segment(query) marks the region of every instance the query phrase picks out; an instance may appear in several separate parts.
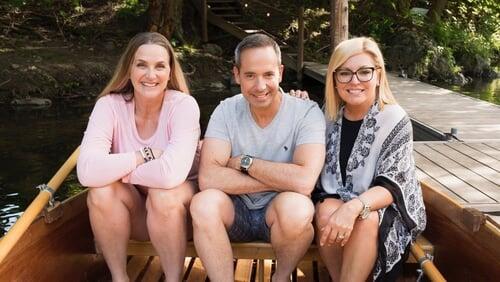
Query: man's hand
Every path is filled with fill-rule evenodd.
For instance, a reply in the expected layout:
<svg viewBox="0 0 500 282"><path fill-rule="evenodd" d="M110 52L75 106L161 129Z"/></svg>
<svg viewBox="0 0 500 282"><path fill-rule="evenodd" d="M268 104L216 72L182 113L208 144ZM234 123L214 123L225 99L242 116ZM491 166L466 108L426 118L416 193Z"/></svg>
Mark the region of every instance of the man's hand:
<svg viewBox="0 0 500 282"><path fill-rule="evenodd" d="M303 90L290 90L289 93L291 96L299 98L305 100L309 100L309 96L307 91Z"/></svg>
<svg viewBox="0 0 500 282"><path fill-rule="evenodd" d="M226 167L234 169L240 171L241 157L241 155L238 156L230 158L226 166Z"/></svg>

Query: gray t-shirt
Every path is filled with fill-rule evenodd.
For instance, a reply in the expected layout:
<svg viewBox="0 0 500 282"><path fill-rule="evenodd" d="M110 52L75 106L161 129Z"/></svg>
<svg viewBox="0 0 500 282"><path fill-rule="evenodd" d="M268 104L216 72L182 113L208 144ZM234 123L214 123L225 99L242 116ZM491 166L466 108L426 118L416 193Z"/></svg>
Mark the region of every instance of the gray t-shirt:
<svg viewBox="0 0 500 282"><path fill-rule="evenodd" d="M223 101L216 108L211 117L206 131L205 138L216 138L231 142L231 157L247 154L259 159L284 163L291 163L296 146L309 143L320 144L325 144L325 117L315 102L303 100L283 93L279 111L271 123L264 128L260 128L254 120L250 112L249 104L242 94L238 94ZM249 209L258 209L263 207L275 196L277 192L261 192L240 195Z"/></svg>

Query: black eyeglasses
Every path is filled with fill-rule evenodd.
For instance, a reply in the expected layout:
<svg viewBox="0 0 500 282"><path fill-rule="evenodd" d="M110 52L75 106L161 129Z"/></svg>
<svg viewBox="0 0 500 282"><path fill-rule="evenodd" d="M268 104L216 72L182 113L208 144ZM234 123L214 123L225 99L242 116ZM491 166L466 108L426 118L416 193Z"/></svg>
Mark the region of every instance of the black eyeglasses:
<svg viewBox="0 0 500 282"><path fill-rule="evenodd" d="M356 75L358 81L363 82L367 82L373 79L373 75L375 70L381 68L379 67L362 67L354 72L350 70L346 69L340 69L336 70L333 74L336 79L339 83L347 83L351 82L354 75Z"/></svg>

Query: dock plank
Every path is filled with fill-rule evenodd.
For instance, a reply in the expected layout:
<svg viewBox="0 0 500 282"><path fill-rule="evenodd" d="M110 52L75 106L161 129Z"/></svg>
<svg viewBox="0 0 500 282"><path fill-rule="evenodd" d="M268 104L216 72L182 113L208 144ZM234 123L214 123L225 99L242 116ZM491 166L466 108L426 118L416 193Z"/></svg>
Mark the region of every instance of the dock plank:
<svg viewBox="0 0 500 282"><path fill-rule="evenodd" d="M455 193L451 191L440 183L417 167L416 170L417 177L419 181L423 181L430 185L432 187L442 192L460 204L464 204L467 203L465 200L460 197Z"/></svg>
<svg viewBox="0 0 500 282"><path fill-rule="evenodd" d="M443 154L443 153L436 149L437 145L427 145L423 146L419 146L418 152L430 159L436 164L440 166L451 174L456 176L466 183L490 197L493 201L497 201L494 199L500 199L500 191L499 186L485 178L477 174L458 163L459 160L452 158Z"/></svg>
<svg viewBox="0 0 500 282"><path fill-rule="evenodd" d="M497 150L500 150L500 142L485 142L485 144Z"/></svg>
<svg viewBox="0 0 500 282"><path fill-rule="evenodd" d="M435 144L429 146L440 152L459 163L468 169L481 176L498 186L497 189L500 189L500 174L496 171L485 165L460 152L445 144Z"/></svg>
<svg viewBox="0 0 500 282"><path fill-rule="evenodd" d="M451 174L440 166L436 164L423 155L419 153L416 148L415 157L418 168L435 179L449 190L469 203L493 203L494 201L481 192L455 176Z"/></svg>
<svg viewBox="0 0 500 282"><path fill-rule="evenodd" d="M500 150L498 150L486 144L482 143L467 143L466 145L487 155L491 157L497 159L495 160L500 161Z"/></svg>
<svg viewBox="0 0 500 282"><path fill-rule="evenodd" d="M464 144L460 143L456 143L452 142L454 143L449 143L448 145L456 150L461 152L466 155L476 160L477 161L482 163L497 171L498 172L500 172L500 162L497 160L483 153Z"/></svg>

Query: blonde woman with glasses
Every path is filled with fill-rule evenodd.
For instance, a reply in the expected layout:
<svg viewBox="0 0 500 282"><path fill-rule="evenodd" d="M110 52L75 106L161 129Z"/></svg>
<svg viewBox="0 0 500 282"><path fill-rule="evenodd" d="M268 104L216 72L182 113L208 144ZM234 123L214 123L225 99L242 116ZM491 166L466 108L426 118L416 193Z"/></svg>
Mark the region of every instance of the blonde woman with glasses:
<svg viewBox="0 0 500 282"><path fill-rule="evenodd" d="M365 281L372 274L373 279L386 281L395 280L408 254L410 244L425 227L426 218L420 186L415 174L414 160L412 154L412 128L410 119L403 109L396 103L388 84L383 57L379 48L372 39L363 37L348 40L340 43L331 56L326 77L325 102L325 114L327 123L326 140L326 162L312 198L316 206L316 241L319 247L319 251L333 281Z"/></svg>

